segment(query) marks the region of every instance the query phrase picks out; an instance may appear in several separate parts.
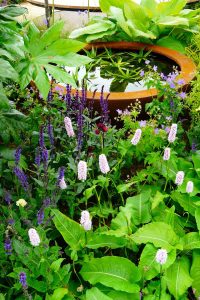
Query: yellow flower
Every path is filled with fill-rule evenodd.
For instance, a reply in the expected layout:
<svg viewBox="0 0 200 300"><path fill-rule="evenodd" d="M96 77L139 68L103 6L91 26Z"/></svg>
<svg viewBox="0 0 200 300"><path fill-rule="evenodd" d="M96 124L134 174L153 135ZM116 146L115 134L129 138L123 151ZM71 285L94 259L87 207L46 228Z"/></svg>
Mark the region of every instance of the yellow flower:
<svg viewBox="0 0 200 300"><path fill-rule="evenodd" d="M19 199L16 203L17 206L19 206L23 207L27 205L27 202L23 199Z"/></svg>

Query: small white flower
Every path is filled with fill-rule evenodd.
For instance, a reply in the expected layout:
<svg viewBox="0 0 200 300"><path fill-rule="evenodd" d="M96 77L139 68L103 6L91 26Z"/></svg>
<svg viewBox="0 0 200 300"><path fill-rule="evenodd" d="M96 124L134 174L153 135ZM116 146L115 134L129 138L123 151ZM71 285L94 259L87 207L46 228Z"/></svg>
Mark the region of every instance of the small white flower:
<svg viewBox="0 0 200 300"><path fill-rule="evenodd" d="M175 184L177 184L178 186L182 185L184 178L185 175L183 171L179 171L179 173L178 171L176 175Z"/></svg>
<svg viewBox="0 0 200 300"><path fill-rule="evenodd" d="M163 249L159 249L156 254L156 257L155 258L157 263L161 264L162 265L166 263L168 256L167 250Z"/></svg>
<svg viewBox="0 0 200 300"><path fill-rule="evenodd" d="M82 227L83 227L85 231L87 231L91 230L92 226L92 222L91 220L90 213L86 210L81 212L81 216L80 223Z"/></svg>
<svg viewBox="0 0 200 300"><path fill-rule="evenodd" d="M16 205L19 206L23 207L27 205L27 202L23 199L18 199L20 200L16 201Z"/></svg>
<svg viewBox="0 0 200 300"><path fill-rule="evenodd" d="M192 193L194 188L194 185L192 181L188 181L187 183L186 190L187 193Z"/></svg>
<svg viewBox="0 0 200 300"><path fill-rule="evenodd" d="M171 143L173 143L175 140L177 132L177 124L172 124L170 130L168 137L168 141Z"/></svg>
<svg viewBox="0 0 200 300"><path fill-rule="evenodd" d="M135 132L135 133L131 141L131 142L133 145L137 145L140 140L142 132L142 130L141 129L137 129Z"/></svg>
<svg viewBox="0 0 200 300"><path fill-rule="evenodd" d="M32 229L29 229L28 233L31 245L34 246L39 246L40 242L40 238L37 232L34 228L30 228Z"/></svg>
<svg viewBox="0 0 200 300"><path fill-rule="evenodd" d="M105 154L101 154L100 156L99 154L99 165L100 169L103 174L107 174L110 170L110 168L106 157Z"/></svg>
<svg viewBox="0 0 200 300"><path fill-rule="evenodd" d="M67 188L67 185L63 176L59 182L59 187L64 190L65 189Z"/></svg>
<svg viewBox="0 0 200 300"><path fill-rule="evenodd" d="M65 127L67 134L69 137L73 137L75 135L72 125L71 119L69 117L65 117L64 120Z"/></svg>
<svg viewBox="0 0 200 300"><path fill-rule="evenodd" d="M169 161L170 157L171 149L168 147L166 147L164 151L163 160L167 161L168 159Z"/></svg>
<svg viewBox="0 0 200 300"><path fill-rule="evenodd" d="M85 181L87 178L87 163L84 161L79 161L78 166L78 179L81 180Z"/></svg>

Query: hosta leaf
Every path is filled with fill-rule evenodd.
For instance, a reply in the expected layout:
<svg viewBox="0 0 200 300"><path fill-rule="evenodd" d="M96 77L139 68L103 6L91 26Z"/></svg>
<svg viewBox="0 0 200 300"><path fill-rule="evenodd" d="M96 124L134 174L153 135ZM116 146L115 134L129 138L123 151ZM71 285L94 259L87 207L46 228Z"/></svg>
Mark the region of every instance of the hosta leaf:
<svg viewBox="0 0 200 300"><path fill-rule="evenodd" d="M100 291L98 288L94 287L92 289L88 290L87 289L86 296L86 300L111 300L113 299L109 297Z"/></svg>
<svg viewBox="0 0 200 300"><path fill-rule="evenodd" d="M147 224L142 227L134 234L131 237L136 244L148 243L152 243L156 247L161 247L165 249L170 251L171 250L176 246L179 240L172 228L171 226L165 223L161 222L153 222L149 224Z"/></svg>
<svg viewBox="0 0 200 300"><path fill-rule="evenodd" d="M135 282L140 281L140 272L136 266L129 260L125 258L112 256L105 257L93 259L89 262L84 264L80 272L84 280L88 281L92 284L100 283L104 285L112 288L119 291L124 291L130 293L134 293L139 292L139 286Z"/></svg>
<svg viewBox="0 0 200 300"><path fill-rule="evenodd" d="M168 36L166 37L164 37L160 39L156 42L157 45L165 47L178 51L182 53L185 53L185 48L182 42L172 37Z"/></svg>
<svg viewBox="0 0 200 300"><path fill-rule="evenodd" d="M150 280L155 277L160 273L160 264L156 262L155 258L158 249L153 246L154 245L148 244L144 247L144 248L140 258L139 267L140 268L142 273L143 273L143 277L147 280ZM162 269L165 270L171 265L173 264L176 258L176 250L173 250L168 253L168 256L167 261L162 267Z"/></svg>
<svg viewBox="0 0 200 300"><path fill-rule="evenodd" d="M191 232L187 234L186 234L183 239L183 250L190 250L199 248L200 250L200 236L198 232Z"/></svg>
<svg viewBox="0 0 200 300"><path fill-rule="evenodd" d="M185 18L180 17L166 16L167 17L160 18L159 21L156 22L158 26L162 25L167 26L178 26L182 25L188 27L189 25L189 21Z"/></svg>
<svg viewBox="0 0 200 300"><path fill-rule="evenodd" d="M159 14L166 15L175 15L179 14L179 12L183 9L187 2L186 0L172 0L168 1L163 3L164 2L162 2L157 5L157 10Z"/></svg>
<svg viewBox="0 0 200 300"><path fill-rule="evenodd" d="M175 298L176 299L181 299L180 297L184 295L189 287L192 285L192 279L190 276L189 271L190 267L190 263L189 259L185 256L176 261L173 265L166 270L165 275L165 280L167 281L167 285L170 292Z"/></svg>
<svg viewBox="0 0 200 300"><path fill-rule="evenodd" d="M101 6L101 11L105 13L109 13L110 7L113 6L123 9L124 4L124 0L99 0L100 8ZM125 2L130 3L130 1L128 0Z"/></svg>
<svg viewBox="0 0 200 300"><path fill-rule="evenodd" d="M52 211L54 216L53 220L55 225L57 229L61 234L64 239L70 246L73 250L78 250L82 248L81 244L85 242L85 233L83 228L76 222L66 216L59 211L60 210L53 209Z"/></svg>
<svg viewBox="0 0 200 300"><path fill-rule="evenodd" d="M193 280L192 284L192 288L196 290L195 296L196 295L198 298L200 295L200 250L196 250L194 251L193 252L193 256L191 270L190 269L190 274Z"/></svg>
<svg viewBox="0 0 200 300"><path fill-rule="evenodd" d="M23 14L28 12L28 9L27 8L15 5L8 5L10 6L1 7L0 10L0 15L7 18L7 17L11 17L12 18L17 17Z"/></svg>
<svg viewBox="0 0 200 300"><path fill-rule="evenodd" d="M121 237L112 236L103 234L99 234L95 233L97 234L93 234L87 244L86 247L92 249L97 249L103 247L107 247L113 249L120 248L125 246L127 242L125 238Z"/></svg>

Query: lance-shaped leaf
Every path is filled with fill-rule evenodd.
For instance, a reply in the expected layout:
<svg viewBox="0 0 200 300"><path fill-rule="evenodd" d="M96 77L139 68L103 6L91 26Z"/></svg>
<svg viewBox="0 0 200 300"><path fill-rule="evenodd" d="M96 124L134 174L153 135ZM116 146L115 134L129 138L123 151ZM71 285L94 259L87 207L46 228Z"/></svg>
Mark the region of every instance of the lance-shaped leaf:
<svg viewBox="0 0 200 300"><path fill-rule="evenodd" d="M113 299L109 297L100 291L98 288L94 287L92 289L88 290L87 289L86 296L86 300L111 300Z"/></svg>
<svg viewBox="0 0 200 300"><path fill-rule="evenodd" d="M130 293L134 293L139 292L140 287L136 284L140 279L140 272L138 268L129 260L125 258L112 256L104 257L90 260L91 261L84 264L80 272L84 280L88 281L92 284L100 283L104 285L112 288L119 291L124 291Z"/></svg>

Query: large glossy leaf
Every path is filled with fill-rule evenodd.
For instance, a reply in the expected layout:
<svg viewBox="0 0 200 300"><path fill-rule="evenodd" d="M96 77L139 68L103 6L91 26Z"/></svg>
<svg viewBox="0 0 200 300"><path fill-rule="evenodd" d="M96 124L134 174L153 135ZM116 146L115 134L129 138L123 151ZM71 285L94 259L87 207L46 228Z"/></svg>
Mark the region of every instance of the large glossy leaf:
<svg viewBox="0 0 200 300"><path fill-rule="evenodd" d="M161 46L165 47L178 51L182 53L185 53L185 48L182 43L178 40L172 37L168 36L163 38L162 38L157 41L156 44Z"/></svg>
<svg viewBox="0 0 200 300"><path fill-rule="evenodd" d="M162 2L157 5L157 13L161 15L175 15L179 14L179 12L183 9L187 2L187 0L169 0L171 1Z"/></svg>
<svg viewBox="0 0 200 300"><path fill-rule="evenodd" d="M147 32L150 24L149 19L145 12L145 9L140 5L132 1L131 3L124 3L124 12L126 19L127 19L133 23L137 28L138 29Z"/></svg>
<svg viewBox="0 0 200 300"><path fill-rule="evenodd" d="M47 47L47 49L41 52L40 55L52 56L57 55L65 55L70 52L74 52L75 53L79 51L84 48L85 44L81 42L69 39L59 39Z"/></svg>
<svg viewBox="0 0 200 300"><path fill-rule="evenodd" d="M0 76L2 81L6 81L3 79L11 79L15 81L19 80L18 79L18 74L8 61L1 58L0 59Z"/></svg>
<svg viewBox="0 0 200 300"><path fill-rule="evenodd" d="M200 236L198 232L191 232L187 234L186 234L183 239L183 250L187 250L198 249L196 248L200 249Z"/></svg>
<svg viewBox="0 0 200 300"><path fill-rule="evenodd" d="M48 93L50 89L50 82L48 77L44 69L39 66L35 66L36 68L36 75L34 79L34 81L37 87L44 99L47 99Z"/></svg>
<svg viewBox="0 0 200 300"><path fill-rule="evenodd" d="M64 22L65 21L61 20L52 25L49 29L45 31L43 35L41 37L40 42L44 48L45 47L46 47L58 39L61 35L62 30L64 26Z"/></svg>
<svg viewBox="0 0 200 300"><path fill-rule="evenodd" d="M99 0L100 7L102 11L102 12L107 13L109 13L111 5L112 6L113 6L117 7L121 9L123 9L124 4L124 0ZM127 0L127 3L131 3L129 2L131 1Z"/></svg>
<svg viewBox="0 0 200 300"><path fill-rule="evenodd" d="M113 299L109 297L100 291L98 288L94 287L92 289L88 290L87 289L86 296L86 300L111 300Z"/></svg>
<svg viewBox="0 0 200 300"><path fill-rule="evenodd" d="M140 268L143 275L143 278L147 280L150 280L157 276L160 272L160 264L157 263L155 259L156 255L156 253L158 249L153 246L154 245L148 244L147 244L143 250L143 251L140 257L139 268ZM162 269L165 270L171 265L173 264L176 258L176 250L173 250L168 253L168 256L167 261L162 267Z"/></svg>
<svg viewBox="0 0 200 300"><path fill-rule="evenodd" d="M150 243L154 244L155 247L160 247L170 251L171 250L176 247L180 247L177 245L179 241L178 237L176 235L171 226L165 223L161 222L153 222L149 224L147 224L142 227L134 234L131 237L135 243L140 244L145 243Z"/></svg>
<svg viewBox="0 0 200 300"><path fill-rule="evenodd" d="M72 249L77 250L81 249L82 245L85 241L85 233L83 227L82 227L76 222L69 218L63 214L58 210L57 209L53 209L52 212L54 216L53 220L55 225L57 229L61 234L65 241L69 244Z"/></svg>
<svg viewBox="0 0 200 300"><path fill-rule="evenodd" d="M68 84L72 86L72 87L76 87L76 85L75 81L71 75L65 71L58 67L49 64L44 66L47 72L53 76L58 82Z"/></svg>
<svg viewBox="0 0 200 300"><path fill-rule="evenodd" d="M155 23L160 26L160 25L167 26L178 26L182 25L187 27L189 26L189 22L186 18L170 16L166 16L166 17L161 18Z"/></svg>
<svg viewBox="0 0 200 300"><path fill-rule="evenodd" d="M106 286L111 287L116 290L120 291L124 291L130 293L134 293L139 292L139 286L135 283L140 280L140 272L136 266L129 260L125 258L112 256L105 257L93 259L89 262L84 264L80 272L84 280L88 281L92 284L100 283Z"/></svg>
<svg viewBox="0 0 200 300"><path fill-rule="evenodd" d="M111 297L112 300L138 300L142 299L140 297L140 293L131 294L119 291L113 291L109 293L108 296Z"/></svg>
<svg viewBox="0 0 200 300"><path fill-rule="evenodd" d="M167 281L167 285L170 292L175 298L176 299L181 299L181 298L187 290L192 284L192 279L189 272L190 268L190 263L189 259L185 256L176 261L173 265L166 270L165 275L165 280Z"/></svg>
<svg viewBox="0 0 200 300"><path fill-rule="evenodd" d="M127 242L125 238L121 237L112 236L108 235L95 233L96 234L93 234L86 245L87 248L94 249L102 248L103 247L107 247L112 249L121 248L125 246Z"/></svg>
<svg viewBox="0 0 200 300"><path fill-rule="evenodd" d="M193 250L192 263L191 269L190 271L190 275L193 280L192 284L192 288L196 290L195 296L196 295L198 298L200 295L200 250L195 250L194 252Z"/></svg>
<svg viewBox="0 0 200 300"><path fill-rule="evenodd" d="M54 290L54 292L52 296L49 298L52 300L60 300L64 299L64 296L68 294L68 289L66 288L56 288L58 289Z"/></svg>

